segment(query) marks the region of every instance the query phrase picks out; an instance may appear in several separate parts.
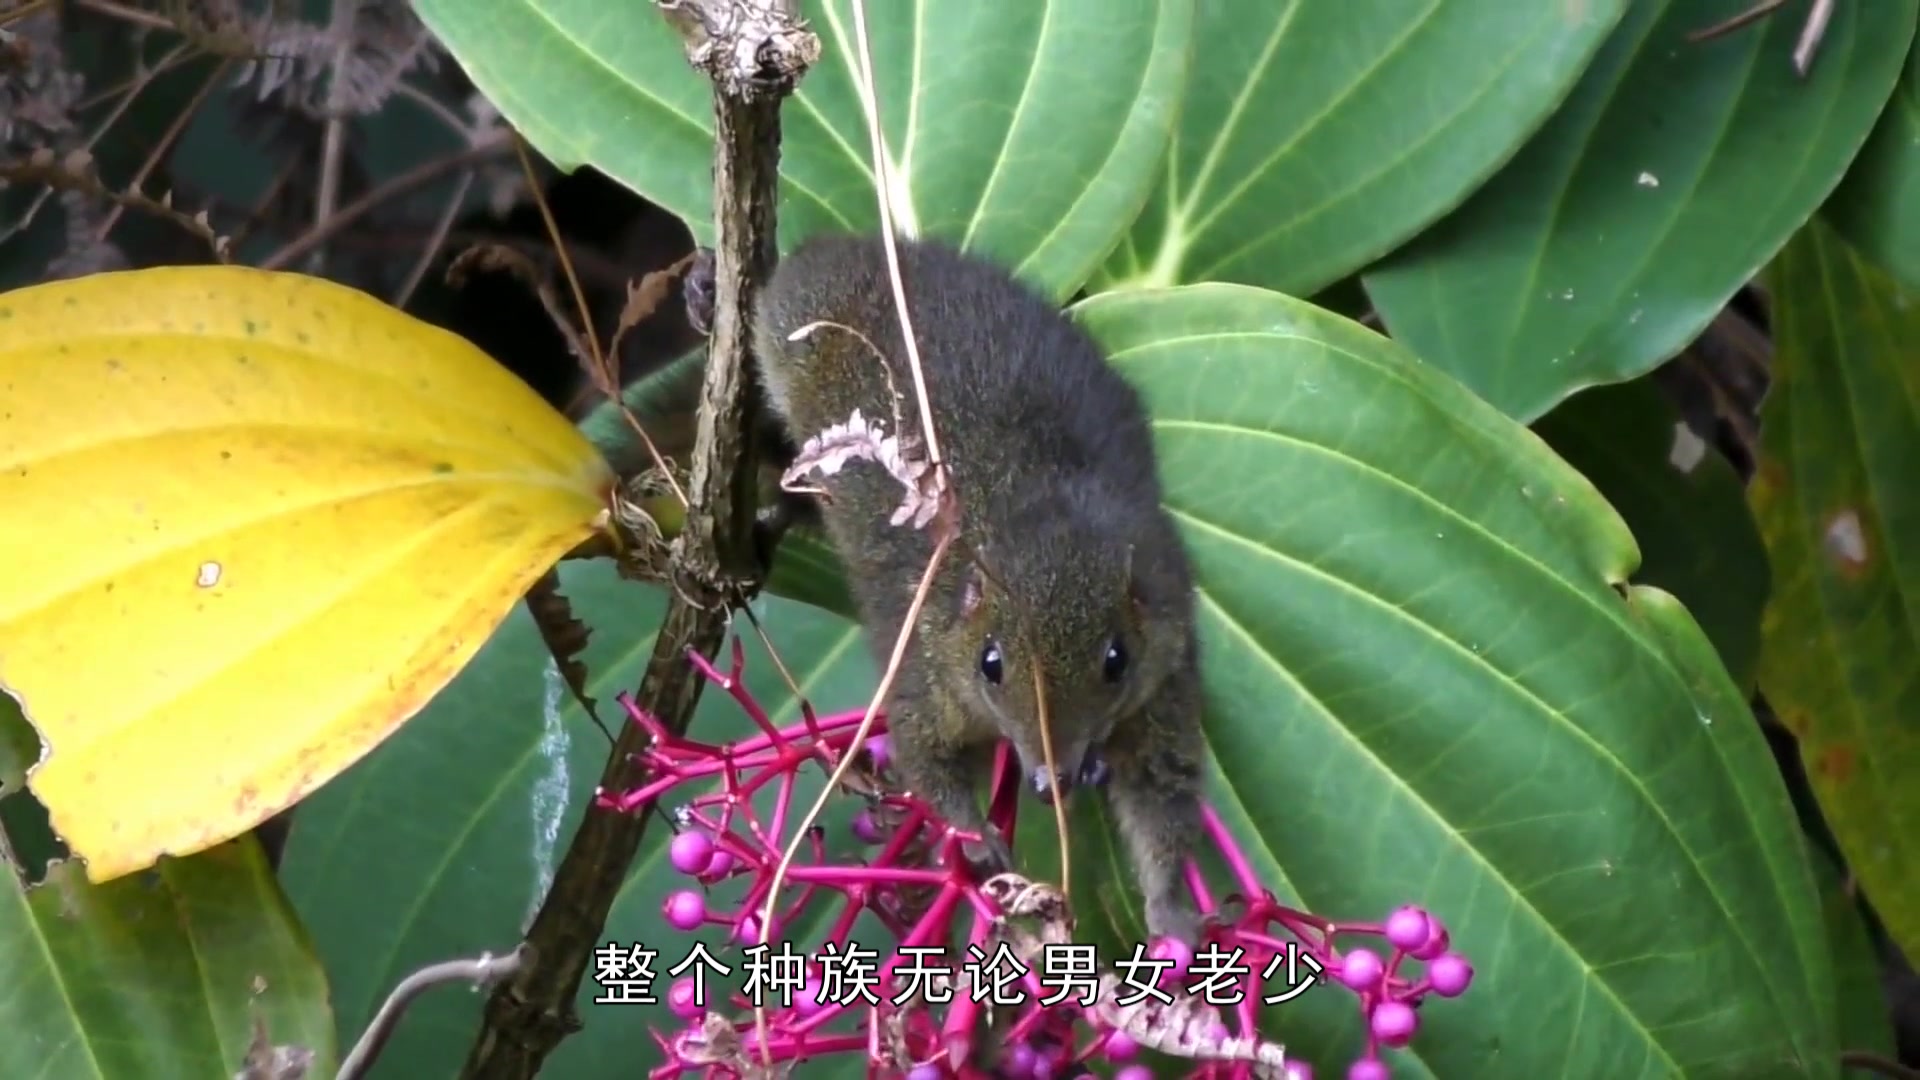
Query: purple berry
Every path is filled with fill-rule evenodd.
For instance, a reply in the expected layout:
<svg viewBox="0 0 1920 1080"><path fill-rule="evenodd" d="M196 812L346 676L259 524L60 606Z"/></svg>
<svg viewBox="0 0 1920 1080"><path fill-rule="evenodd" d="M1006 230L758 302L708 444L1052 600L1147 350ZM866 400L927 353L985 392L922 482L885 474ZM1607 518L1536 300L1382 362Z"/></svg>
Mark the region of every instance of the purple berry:
<svg viewBox="0 0 1920 1080"><path fill-rule="evenodd" d="M1429 937L1429 920L1425 912L1416 906L1408 905L1395 910L1389 917L1385 925L1385 935L1392 944L1403 951L1410 951L1423 945Z"/></svg>
<svg viewBox="0 0 1920 1080"><path fill-rule="evenodd" d="M807 1017L817 1014L827 1003L820 999L821 982L815 974L808 972L800 989L795 992L793 1000L796 1010L800 1016Z"/></svg>
<svg viewBox="0 0 1920 1080"><path fill-rule="evenodd" d="M1444 998L1456 997L1467 989L1473 976L1473 968L1464 957L1454 953L1445 953L1429 962L1427 972L1429 982L1434 992Z"/></svg>
<svg viewBox="0 0 1920 1080"><path fill-rule="evenodd" d="M732 939L735 944L746 946L760 943L760 922L758 917L753 915L746 915L739 919L732 935ZM774 940L776 935L769 933L768 941Z"/></svg>
<svg viewBox="0 0 1920 1080"><path fill-rule="evenodd" d="M1364 948L1356 948L1343 958L1339 973L1341 982L1357 992L1366 992L1377 986L1384 974L1384 964L1378 955Z"/></svg>
<svg viewBox="0 0 1920 1080"><path fill-rule="evenodd" d="M1366 1058L1354 1062L1350 1067L1347 1074L1348 1080L1389 1080L1390 1072L1384 1062L1376 1058Z"/></svg>
<svg viewBox="0 0 1920 1080"><path fill-rule="evenodd" d="M1375 1037L1388 1046L1398 1047L1403 1046L1411 1039L1417 1028L1418 1018L1414 1010L1404 1002L1388 1001L1380 1004L1374 1009L1370 1021L1370 1027Z"/></svg>
<svg viewBox="0 0 1920 1080"><path fill-rule="evenodd" d="M1153 1071L1148 1066L1135 1064L1124 1067L1115 1073L1113 1080L1154 1080Z"/></svg>
<svg viewBox="0 0 1920 1080"><path fill-rule="evenodd" d="M696 1019L704 1014L705 1008L695 1000L698 988L694 977L690 976L675 981L670 987L668 995L668 1003L672 1012L684 1019Z"/></svg>
<svg viewBox="0 0 1920 1080"><path fill-rule="evenodd" d="M851 832L862 842L868 844L878 844L884 838L881 829L874 819L870 811L862 810L851 821Z"/></svg>
<svg viewBox="0 0 1920 1080"><path fill-rule="evenodd" d="M876 769L885 770L890 760L890 745L887 736L883 734L870 737L866 742L866 749Z"/></svg>
<svg viewBox="0 0 1920 1080"><path fill-rule="evenodd" d="M736 858L724 849L716 848L704 871L705 876L712 878L723 877L733 869L736 863Z"/></svg>
<svg viewBox="0 0 1920 1080"><path fill-rule="evenodd" d="M706 916L706 903L701 893L691 890L680 890L669 894L663 906L663 913L669 924L682 931L691 931L701 925Z"/></svg>
<svg viewBox="0 0 1920 1080"><path fill-rule="evenodd" d="M1286 1080L1314 1080L1314 1076L1312 1066L1304 1062L1293 1060L1287 1062L1284 1068Z"/></svg>
<svg viewBox="0 0 1920 1080"><path fill-rule="evenodd" d="M1192 949L1178 938L1166 937L1155 941L1148 951L1148 956L1155 960L1173 960L1172 966L1165 970L1165 977L1178 978L1184 976L1192 962L1194 954Z"/></svg>
<svg viewBox="0 0 1920 1080"><path fill-rule="evenodd" d="M677 870L684 874L695 875L703 871L713 859L714 846L710 838L703 833L689 830L676 835L670 845L670 861Z"/></svg>
<svg viewBox="0 0 1920 1080"><path fill-rule="evenodd" d="M1436 919L1430 919L1430 931L1426 940L1416 948L1409 950L1409 954L1415 958L1424 961L1430 961L1447 951L1450 943L1449 935L1445 927Z"/></svg>
<svg viewBox="0 0 1920 1080"><path fill-rule="evenodd" d="M1117 1062L1129 1060L1139 1053L1139 1044L1124 1032L1115 1030L1102 1044L1102 1053L1108 1060Z"/></svg>
<svg viewBox="0 0 1920 1080"><path fill-rule="evenodd" d="M908 1080L942 1080L944 1073L940 1066L930 1063L915 1066L908 1074Z"/></svg>

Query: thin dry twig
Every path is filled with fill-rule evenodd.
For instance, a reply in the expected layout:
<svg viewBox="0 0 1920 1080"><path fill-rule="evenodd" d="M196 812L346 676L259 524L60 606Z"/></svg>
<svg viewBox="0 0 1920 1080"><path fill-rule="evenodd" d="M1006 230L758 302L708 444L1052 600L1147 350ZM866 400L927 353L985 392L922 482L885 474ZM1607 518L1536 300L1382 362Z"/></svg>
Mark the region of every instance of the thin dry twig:
<svg viewBox="0 0 1920 1080"><path fill-rule="evenodd" d="M1797 75L1804 79L1809 75L1834 12L1836 0L1813 0L1792 54L1792 62ZM1717 23L1689 33L1685 39L1690 43L1699 43L1730 34L1766 18L1785 6L1787 0L1762 0L1751 7Z"/></svg>
<svg viewBox="0 0 1920 1080"><path fill-rule="evenodd" d="M453 193L442 210L427 241L394 299L393 307L404 309L425 277L429 269L443 248L476 177L477 170L470 168L460 174Z"/></svg>
<svg viewBox="0 0 1920 1080"><path fill-rule="evenodd" d="M1869 1051L1854 1050L1842 1052L1840 1061L1843 1069L1852 1069L1898 1080L1920 1080L1920 1070L1913 1069Z"/></svg>
<svg viewBox="0 0 1920 1080"><path fill-rule="evenodd" d="M889 159L886 152L868 35L864 0L851 0L861 75L857 81L869 134L883 244L887 256L890 281L921 417L922 435L936 475L944 474L945 467L938 442L920 357L901 278L891 195L893 190Z"/></svg>
<svg viewBox="0 0 1920 1080"><path fill-rule="evenodd" d="M535 202L552 241L555 253L572 294L584 334L584 352L576 338L575 354L584 374L619 406L625 420L640 438L654 467L669 485L684 509L688 500L660 451L629 409L620 404L619 381L608 352L601 349L591 313L580 278L574 270L567 245L547 202L541 193L524 141L515 135L513 144Z"/></svg>
<svg viewBox="0 0 1920 1080"><path fill-rule="evenodd" d="M416 971L403 980L388 997L337 1073L336 1080L358 1080L373 1064L406 1010L416 998L434 986L463 981L485 988L520 971L527 957L527 948L524 944L500 957L485 953L476 958L441 962Z"/></svg>
<svg viewBox="0 0 1920 1080"><path fill-rule="evenodd" d="M1732 33L1767 17L1785 5L1788 0L1762 0L1752 6L1721 21L1689 33L1685 40L1695 44L1704 42Z"/></svg>
<svg viewBox="0 0 1920 1080"><path fill-rule="evenodd" d="M1064 801L1060 787L1060 776L1050 732L1050 726L1045 695L1043 666L1039 659L1041 654L1034 650L1035 661L1032 667L1032 680L1037 706L1037 717L1041 740L1043 763L1048 772L1051 801L1057 829L1061 870L1060 893L1070 901L1070 856Z"/></svg>
<svg viewBox="0 0 1920 1080"><path fill-rule="evenodd" d="M501 130L488 133L479 143L450 154L424 162L384 182L342 207L322 224L317 224L261 261L258 267L269 270L281 269L305 255L335 234L388 201L438 179L443 175L478 163L500 152L512 136L509 131Z"/></svg>
<svg viewBox="0 0 1920 1080"><path fill-rule="evenodd" d="M567 245L545 198L540 192L536 174L524 140L515 133L512 144L529 186L535 193L534 201L553 243L554 252L572 294L586 349L584 353L575 352L579 361L590 377L605 371L605 357L600 347L591 312L578 276L573 269Z"/></svg>
<svg viewBox="0 0 1920 1080"><path fill-rule="evenodd" d="M39 11L53 6L54 0L28 0L23 5L10 11L0 13L0 28L4 28L17 21L23 20Z"/></svg>
<svg viewBox="0 0 1920 1080"><path fill-rule="evenodd" d="M189 101L179 112L153 147L129 183L128 189L138 190L170 150L215 87L230 62L222 59L208 76ZM124 206L116 204L95 233L94 242L99 245L105 243L119 218Z"/></svg>
<svg viewBox="0 0 1920 1080"><path fill-rule="evenodd" d="M59 160L51 150L39 150L22 163L0 164L0 178L10 182L39 183L53 190L80 192L168 220L207 242L216 260L223 263L231 262L231 244L229 239L216 233L205 211L189 215L175 208L169 195L157 200L134 191L117 191L105 186L94 171L91 155L79 150Z"/></svg>
<svg viewBox="0 0 1920 1080"><path fill-rule="evenodd" d="M787 690L802 710L809 708L805 694L779 655L777 650L759 618L750 605L740 609L746 616L772 663L781 677Z"/></svg>
<svg viewBox="0 0 1920 1080"><path fill-rule="evenodd" d="M336 73L328 83L320 171L315 204L315 227L323 227L336 210L344 160L347 128L346 99L348 81L344 76L344 70L354 47L354 29L359 10L359 0L333 0L329 33L333 40L332 70ZM309 259L309 272L319 273L324 265L325 245L316 245Z"/></svg>
<svg viewBox="0 0 1920 1080"><path fill-rule="evenodd" d="M529 255L505 244L481 243L464 250L452 260L446 273L448 283L457 287L463 286L469 275L475 271L504 272L517 279L533 293L556 328L562 335L570 352L582 363L588 362L586 355L587 345L570 319L562 309L559 298Z"/></svg>

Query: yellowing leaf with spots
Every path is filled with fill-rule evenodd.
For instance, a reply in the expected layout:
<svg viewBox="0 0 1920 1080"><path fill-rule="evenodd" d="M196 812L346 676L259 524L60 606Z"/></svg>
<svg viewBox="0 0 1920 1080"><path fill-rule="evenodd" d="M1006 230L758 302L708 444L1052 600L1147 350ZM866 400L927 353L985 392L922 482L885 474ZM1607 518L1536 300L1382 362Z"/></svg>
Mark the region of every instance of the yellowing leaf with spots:
<svg viewBox="0 0 1920 1080"><path fill-rule="evenodd" d="M594 530L613 479L603 459L563 417L472 345L360 292L319 279L229 266L111 273L0 294L0 684L19 701L44 744L29 784L96 882L143 869L164 854L191 854L258 824L352 764L409 718L468 662L526 589L550 564Z"/></svg>

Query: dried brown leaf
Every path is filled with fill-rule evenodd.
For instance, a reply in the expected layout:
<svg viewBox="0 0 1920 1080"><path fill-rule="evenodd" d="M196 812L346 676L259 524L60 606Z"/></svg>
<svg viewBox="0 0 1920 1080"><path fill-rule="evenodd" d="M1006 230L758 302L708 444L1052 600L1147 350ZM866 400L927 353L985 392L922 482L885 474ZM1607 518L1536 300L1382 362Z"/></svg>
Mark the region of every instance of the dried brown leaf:
<svg viewBox="0 0 1920 1080"><path fill-rule="evenodd" d="M253 1018L250 1042L241 1067L234 1075L234 1080L304 1080L310 1071L316 1055L310 1048L291 1045L277 1046L273 1044L264 1019L256 1010Z"/></svg>
<svg viewBox="0 0 1920 1080"><path fill-rule="evenodd" d="M574 698L603 731L607 730L597 714L596 702L587 692L588 669L580 657L588 643L592 629L574 615L569 601L560 590L557 569L548 569L527 592L525 600L536 627Z"/></svg>
<svg viewBox="0 0 1920 1080"><path fill-rule="evenodd" d="M621 310L607 349L609 356L619 356L621 342L626 334L657 312L671 292L672 285L694 261L697 252L688 254L669 266L646 274L636 283L628 282L626 300Z"/></svg>
<svg viewBox="0 0 1920 1080"><path fill-rule="evenodd" d="M813 472L824 478L832 476L854 462L864 460L877 464L903 486L903 500L890 517L890 523L896 527L911 522L913 529L923 529L939 512L944 492L943 474L917 453L918 443L912 435L888 435L880 423L868 419L856 408L845 423L835 424L806 440L780 481L788 491L830 495L827 489L803 486L802 481Z"/></svg>
<svg viewBox="0 0 1920 1080"><path fill-rule="evenodd" d="M469 275L475 271L510 273L533 292L555 327L562 335L583 371L599 383L607 379L575 325L562 309L558 296L546 279L545 275L527 255L511 247L499 244L476 244L464 250L451 261L444 279L455 288L463 286Z"/></svg>

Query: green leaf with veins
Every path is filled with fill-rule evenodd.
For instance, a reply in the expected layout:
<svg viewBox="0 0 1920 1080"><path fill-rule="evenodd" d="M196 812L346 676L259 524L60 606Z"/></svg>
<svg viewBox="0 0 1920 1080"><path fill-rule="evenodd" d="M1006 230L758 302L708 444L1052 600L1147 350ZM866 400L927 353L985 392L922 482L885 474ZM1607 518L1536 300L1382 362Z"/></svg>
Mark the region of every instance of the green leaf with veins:
<svg viewBox="0 0 1920 1080"><path fill-rule="evenodd" d="M1737 685L1751 689L1759 646L1760 622L1770 583L1767 553L1748 505L1743 481L1723 455L1692 432L1652 382L1647 378L1582 391L1533 424L1534 430L1571 465L1592 481L1633 531L1644 556L1633 580L1672 592L1691 611L1717 649Z"/></svg>
<svg viewBox="0 0 1920 1080"><path fill-rule="evenodd" d="M1821 892L1825 917L1835 959L1841 1049L1848 1051L1864 1051L1892 1059L1897 1058L1897 1047L1887 1004L1887 994L1881 973L1881 961L1856 897L1833 862L1824 852L1814 851L1813 861Z"/></svg>
<svg viewBox="0 0 1920 1080"><path fill-rule="evenodd" d="M1848 241L1910 287L1920 289L1920 46L1909 50L1905 72L1865 147L1824 209L1829 220Z"/></svg>
<svg viewBox="0 0 1920 1080"><path fill-rule="evenodd" d="M1459 209L1365 274L1365 285L1392 336L1513 417L1531 421L1583 386L1636 378L1682 350L1815 211L1840 182L1892 93L1914 34L1920 0L1837 4L1810 78L1798 78L1790 59L1801 21L1790 9L1738 33L1692 45L1685 36L1728 16L1726 0L1636 0L1566 103L1515 159Z"/></svg>
<svg viewBox="0 0 1920 1080"><path fill-rule="evenodd" d="M1849 866L1899 947L1909 956L1920 955L1920 786L1911 781L1920 771L1920 686L1914 660L1920 646L1920 493L1914 482L1920 441L1920 290L1905 289L1816 218L1788 247L1771 271L1776 349L1772 386L1762 409L1762 442L1751 499L1774 566L1775 591L1762 626L1759 686L1782 721L1796 736L1812 790Z"/></svg>
<svg viewBox="0 0 1920 1080"><path fill-rule="evenodd" d="M1333 918L1376 919L1412 900L1439 914L1479 973L1467 998L1421 1009L1422 1034L1395 1061L1397 1075L1486 1076L1494 1052L1501 1076L1597 1075L1612 1078L1836 1076L1834 978L1811 873L1785 789L1743 699L1705 637L1672 597L1648 587L1619 591L1638 560L1633 540L1593 487L1530 434L1391 341L1312 306L1258 289L1204 285L1093 296L1074 310L1150 400L1169 490L1199 574L1214 801L1276 893ZM1341 992L1317 993L1273 1009L1270 1030L1322 1069L1342 1068L1357 1047L1357 1011ZM1077 888L1119 897L1094 866L1074 875ZM1110 934L1135 941L1141 928L1120 904L1126 923Z"/></svg>
<svg viewBox="0 0 1920 1080"><path fill-rule="evenodd" d="M1232 280L1304 296L1360 269L1456 206L1513 154L1565 96L1626 7L1627 0L1515 5L1507 0L1344 0L1209 0L1197 7L1195 57L1173 145L1151 202L1102 271L1101 288Z"/></svg>
<svg viewBox="0 0 1920 1080"><path fill-rule="evenodd" d="M43 884L25 889L0 844L0 965L6 972L6 993L0 993L0 1030L15 1033L0 1040L0 1076L69 1080L193 1080L238 1074L261 1022L269 1044L313 1051L311 1076L333 1076L337 1051L325 977L303 929L254 836L248 835L185 858L166 858L154 869L103 884L90 884L79 861L56 863Z"/></svg>
<svg viewBox="0 0 1920 1080"><path fill-rule="evenodd" d="M1111 250L1141 208L1169 139L1187 69L1194 0L891 0L866 5L870 48L898 220L910 234L945 238L1000 260L1059 301L1071 296ZM590 164L690 223L698 243L712 243L712 109L707 78L688 67L680 41L652 5L580 0L417 0L418 12L490 100L539 150L565 169ZM780 242L787 248L816 230L876 230L879 222L852 17L848 0L802 0L801 9L821 38L822 56L782 111Z"/></svg>
<svg viewBox="0 0 1920 1080"><path fill-rule="evenodd" d="M1210 797L1274 892L1338 919L1378 919L1403 901L1425 903L1479 970L1467 998L1429 1004L1413 1048L1395 1055L1398 1074L1484 1076L1497 1048L1499 1076L1558 1075L1570 1060L1609 1078L1837 1076L1835 981L1817 894L1785 790L1743 701L1704 635L1672 598L1648 587L1619 591L1638 559L1632 538L1592 486L1528 432L1380 335L1308 305L1260 289L1213 285L1101 294L1074 309L1151 403L1172 506L1196 562L1206 671ZM423 716L304 806L287 854L286 880L328 958L346 1023L361 1024L388 987L418 963L511 942L591 790L606 745L581 718L519 614ZM826 613L770 598L759 609L789 668L820 711L864 705L875 671L859 630ZM599 699L638 680L661 609L658 591L618 582L604 567L566 566L563 579L581 617L596 628L587 659ZM1095 802L1077 799L1075 897L1088 939L1120 945L1139 939L1138 895ZM664 1011L590 1006L592 984L581 989L587 1028L559 1051L565 1074L591 1080L653 1061L645 1031ZM1270 1029L1300 1055L1337 1074L1359 1045L1351 996L1321 991L1273 1010ZM479 1011L477 999L428 1000L394 1043L391 1076L452 1068ZM684 945L664 934L657 907L679 880L663 862L664 831L653 831L613 912L609 940ZM1018 845L1025 867L1045 876L1056 858L1045 811L1027 804ZM696 721L699 737L718 740L750 729L724 696L709 692ZM779 721L794 715L772 665L752 660L748 679ZM1207 862L1217 896L1234 887L1216 859Z"/></svg>

